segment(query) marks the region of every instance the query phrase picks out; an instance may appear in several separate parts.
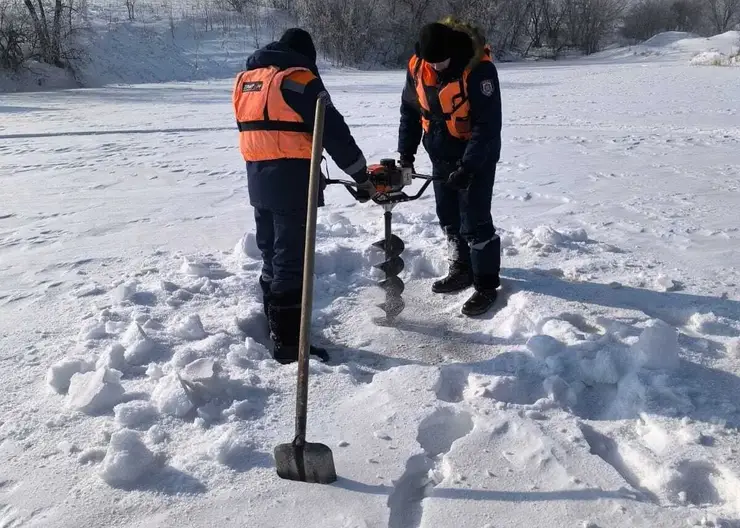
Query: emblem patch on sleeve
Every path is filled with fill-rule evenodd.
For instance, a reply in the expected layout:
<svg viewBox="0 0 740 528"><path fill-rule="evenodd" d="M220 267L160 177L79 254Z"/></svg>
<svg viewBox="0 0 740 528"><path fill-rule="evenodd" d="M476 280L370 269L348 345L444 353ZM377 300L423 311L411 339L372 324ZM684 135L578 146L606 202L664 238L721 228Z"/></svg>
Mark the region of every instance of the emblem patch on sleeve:
<svg viewBox="0 0 740 528"><path fill-rule="evenodd" d="M256 81L254 82L244 82L242 89L242 93L253 92L258 92L262 90L263 85L263 81Z"/></svg>
<svg viewBox="0 0 740 528"><path fill-rule="evenodd" d="M489 97L493 94L494 90L494 88L493 84L491 80L485 80L481 82L481 90L482 94L488 97Z"/></svg>

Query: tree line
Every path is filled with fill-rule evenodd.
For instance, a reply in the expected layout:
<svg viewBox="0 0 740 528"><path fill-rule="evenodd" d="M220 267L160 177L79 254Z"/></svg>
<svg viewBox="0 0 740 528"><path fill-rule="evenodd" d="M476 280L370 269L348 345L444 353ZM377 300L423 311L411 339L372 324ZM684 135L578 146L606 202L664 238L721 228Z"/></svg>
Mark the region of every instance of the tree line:
<svg viewBox="0 0 740 528"><path fill-rule="evenodd" d="M592 54L615 42L630 44L646 40L658 33L666 31L684 31L706 36L722 33L740 25L740 0L271 0L271 6L289 13L313 34L324 54L338 66L380 64L394 67L404 63L413 48L418 29L423 24L452 13L479 26L485 33L498 58L532 56L555 59L567 52ZM259 8L258 0L221 0L238 13L252 13Z"/></svg>
<svg viewBox="0 0 740 528"><path fill-rule="evenodd" d="M485 33L498 58L535 56L554 59L569 51L591 54L616 41L628 43L644 40L662 31L683 31L707 35L725 32L740 24L740 0L193 0L194 4L207 29L217 15L234 18L254 32L256 46L267 24L275 23L273 18L263 16L265 9L278 10L312 32L322 53L337 66L381 65L394 66L403 64L413 48L418 29L423 24L452 13L479 26ZM76 37L86 18L87 0L0 0L0 69L17 69L29 58L60 67L68 67L81 52L75 48ZM137 0L114 0L125 6L127 19L134 21L138 15Z"/></svg>

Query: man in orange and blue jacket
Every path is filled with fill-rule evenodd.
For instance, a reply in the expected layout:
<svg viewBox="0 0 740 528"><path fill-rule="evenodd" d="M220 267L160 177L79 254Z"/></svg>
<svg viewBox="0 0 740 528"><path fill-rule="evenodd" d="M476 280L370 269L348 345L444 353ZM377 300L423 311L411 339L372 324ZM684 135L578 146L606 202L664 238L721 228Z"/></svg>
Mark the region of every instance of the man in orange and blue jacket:
<svg viewBox="0 0 740 528"><path fill-rule="evenodd" d="M246 69L237 76L233 91L233 104L239 132L240 151L246 163L250 201L255 213L257 244L262 254L263 266L259 283L262 288L264 305L274 346L273 357L282 364L297 361L301 310L303 263L311 151L316 102L321 97L327 101L323 145L339 167L358 183L358 200L367 201L375 191L374 186L369 182L365 158L355 142L342 116L333 106L317 70L315 46L309 33L295 27L286 31L279 41L269 44L249 57ZM311 353L326 360L326 351L312 345ZM319 205L323 205L323 184L320 191Z"/></svg>
<svg viewBox="0 0 740 528"><path fill-rule="evenodd" d="M415 53L408 65L406 85L403 91L398 145L401 167L412 167L421 139L433 165L434 185L438 220L448 240L450 265L448 275L434 283L432 290L436 293L453 293L474 286L475 291L462 307L463 314L470 316L483 314L494 305L499 284L501 242L492 223L491 206L496 166L500 158L502 118L501 103L498 75L485 40L477 29L448 17L440 23L428 24L421 29Z"/></svg>

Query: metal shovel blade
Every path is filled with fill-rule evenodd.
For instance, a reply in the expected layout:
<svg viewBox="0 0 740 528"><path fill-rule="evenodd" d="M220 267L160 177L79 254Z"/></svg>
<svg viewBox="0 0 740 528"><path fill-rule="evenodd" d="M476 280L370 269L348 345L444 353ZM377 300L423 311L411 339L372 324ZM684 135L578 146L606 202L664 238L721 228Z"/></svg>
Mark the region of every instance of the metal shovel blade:
<svg viewBox="0 0 740 528"><path fill-rule="evenodd" d="M291 443L279 444L274 450L277 471L279 478L310 483L329 484L337 481L337 476L332 453L329 447L320 443L305 443L298 445L295 441Z"/></svg>
<svg viewBox="0 0 740 528"><path fill-rule="evenodd" d="M396 235L391 235L390 240L390 247L386 249L386 240L384 239L378 241L372 244L373 247L383 250L392 255L399 256L405 249L405 242Z"/></svg>

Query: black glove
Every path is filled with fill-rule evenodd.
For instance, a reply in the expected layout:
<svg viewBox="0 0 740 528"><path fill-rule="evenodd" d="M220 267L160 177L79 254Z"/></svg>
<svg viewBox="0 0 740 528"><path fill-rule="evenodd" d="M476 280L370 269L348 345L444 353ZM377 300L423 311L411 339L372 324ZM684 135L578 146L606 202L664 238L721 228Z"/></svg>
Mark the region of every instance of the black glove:
<svg viewBox="0 0 740 528"><path fill-rule="evenodd" d="M448 186L454 189L459 190L467 190L471 184L472 178L472 174L468 171L462 166L461 166L450 174L446 182Z"/></svg>
<svg viewBox="0 0 740 528"><path fill-rule="evenodd" d="M356 199L361 203L364 203L371 199L376 193L375 187L369 179L367 169L366 167L351 176L357 183Z"/></svg>
<svg viewBox="0 0 740 528"><path fill-rule="evenodd" d="M371 199L377 192L375 187L372 182L368 179L364 182L358 184L357 189L357 199L360 203L364 203Z"/></svg>
<svg viewBox="0 0 740 528"><path fill-rule="evenodd" d="M399 162L399 166L403 169L410 168L412 173L415 173L414 162L414 156L401 155Z"/></svg>

